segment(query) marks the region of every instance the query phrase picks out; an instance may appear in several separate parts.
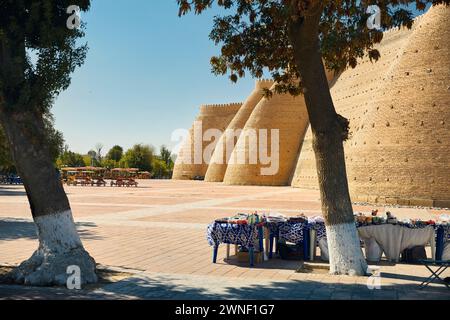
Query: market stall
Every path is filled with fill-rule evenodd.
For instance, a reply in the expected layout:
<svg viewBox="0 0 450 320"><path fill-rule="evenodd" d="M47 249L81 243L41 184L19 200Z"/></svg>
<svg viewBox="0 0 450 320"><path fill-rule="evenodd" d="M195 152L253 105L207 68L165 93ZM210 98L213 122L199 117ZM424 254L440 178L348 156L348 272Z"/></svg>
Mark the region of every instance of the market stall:
<svg viewBox="0 0 450 320"><path fill-rule="evenodd" d="M285 217L278 215L259 215L257 213L249 215L243 214L238 214L232 217L219 219L208 226L207 233L207 238L208 242L213 248L213 262L216 263L218 249L220 244L227 244L227 258L229 258L230 250L230 245L240 246L248 250L250 257L250 264L253 265L255 250L260 253L264 253L264 258L268 259L273 257L274 244L278 245L275 250L279 254L279 246L289 243L302 248L302 259L308 259L311 257L310 234L310 225L307 217L303 216L293 217ZM267 244L264 246L264 239Z"/></svg>
<svg viewBox="0 0 450 320"><path fill-rule="evenodd" d="M257 246L257 250L261 253L264 249L263 240L264 239L263 226L263 222L258 215L254 215L238 214L238 215L230 218L218 219L207 227L207 239L210 246L213 246L213 263L217 262L218 249L220 244L227 244L227 258L229 258L230 245L241 246L249 251L250 265L254 266L254 256L255 246Z"/></svg>
<svg viewBox="0 0 450 320"><path fill-rule="evenodd" d="M379 262L384 252L387 259L394 262L398 262L401 254L404 250L419 246L430 246L433 259L441 260L444 255L444 249L449 240L449 235L450 225L447 219L440 221L423 221L419 219L406 219L399 221L388 211L386 217L379 217L377 211L373 211L371 216L358 213L355 217L355 222L360 237L363 243L367 260L371 262ZM319 245L324 260L328 260L328 249L327 245L325 225L322 218L317 217L310 219L311 228L314 232L311 242L311 251L315 252L317 245Z"/></svg>
<svg viewBox="0 0 450 320"><path fill-rule="evenodd" d="M269 230L270 237L269 258L272 258L274 243L292 243L303 248L303 257L305 260L310 258L310 227L308 222L308 218L304 216L285 218L279 215L273 216L269 215L266 219L265 227ZM279 252L278 247L275 252Z"/></svg>
<svg viewBox="0 0 450 320"><path fill-rule="evenodd" d="M380 261L383 253L385 254L387 259L394 262L399 262L401 253L406 249L418 246L431 245L432 258L435 259L435 229L431 226L425 226L421 228L410 228L406 226L389 224L382 224L380 225L376 225L359 227L358 230L360 237L366 245L366 255L368 256L368 260L375 262Z"/></svg>
<svg viewBox="0 0 450 320"><path fill-rule="evenodd" d="M230 245L240 246L247 249L250 255L250 264L253 265L255 248L260 252L265 252L269 259L273 258L273 248L275 243L278 247L287 243L291 243L303 249L302 259L314 260L317 246L320 248L322 260L329 260L325 221L322 216L308 217L302 215L294 217L286 217L280 214L266 214L260 215L256 214L239 214L233 217L218 219L208 227L207 236L209 244L214 247L213 261L216 263L218 248L221 243L227 244L227 258L229 258L230 250ZM402 253L407 249L430 246L433 260L448 259L450 246L449 238L450 222L443 217L441 221L427 221L406 219L399 222L389 211L385 217L379 217L377 211L373 211L371 215L366 215L359 213L355 215L355 223L368 261L377 262L381 260L383 253L389 261L398 262ZM274 252L280 253L277 247ZM266 243L264 248L264 239Z"/></svg>

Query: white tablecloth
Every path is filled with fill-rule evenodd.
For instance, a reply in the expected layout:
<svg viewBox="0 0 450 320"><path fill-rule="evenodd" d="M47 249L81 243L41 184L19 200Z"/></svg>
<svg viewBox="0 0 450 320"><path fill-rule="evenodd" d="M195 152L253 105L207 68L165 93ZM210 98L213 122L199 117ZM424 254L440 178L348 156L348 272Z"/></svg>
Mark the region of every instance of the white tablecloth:
<svg viewBox="0 0 450 320"><path fill-rule="evenodd" d="M435 233L433 226L428 226L424 228L419 228L413 229L396 225L386 224L382 225L375 225L358 228L359 235L368 247L366 249L366 254L372 255L370 259L375 260L380 251L376 249L377 244L385 254L388 259L395 262L399 262L401 251L417 246L431 245L434 259Z"/></svg>

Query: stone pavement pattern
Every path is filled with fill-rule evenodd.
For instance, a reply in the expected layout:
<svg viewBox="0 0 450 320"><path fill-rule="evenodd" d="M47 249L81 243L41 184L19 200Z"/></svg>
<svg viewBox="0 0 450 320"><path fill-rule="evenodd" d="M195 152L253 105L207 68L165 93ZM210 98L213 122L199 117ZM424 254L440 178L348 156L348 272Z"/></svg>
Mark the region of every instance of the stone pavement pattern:
<svg viewBox="0 0 450 320"><path fill-rule="evenodd" d="M206 225L216 218L231 215L237 212L278 212L288 215L295 215L302 212L308 215L320 214L319 194L315 191L280 187L227 186L213 183L186 181L152 181L140 181L140 187L129 189L78 187L66 187L77 225L85 246L99 264L133 270L136 274L130 278L89 291L76 292L58 289L27 288L11 286L0 286L0 298L69 298L73 297L95 299L113 298L138 299L200 299L215 299L219 298L236 299L396 299L450 299L450 291L439 285L434 285L422 291L418 290L418 285L429 273L424 267L418 266L385 263L381 266L382 278L382 290L369 290L366 285L367 278L334 277L324 273L312 274L295 273L300 262L275 259L252 268L234 261L225 262L225 246L220 246L218 264L211 263L212 251L205 240ZM15 265L28 258L38 245L25 193L22 187L1 186L0 191L0 265ZM450 210L443 210L355 205L356 211L369 211L376 208L382 212L389 210L399 217L434 218Z"/></svg>

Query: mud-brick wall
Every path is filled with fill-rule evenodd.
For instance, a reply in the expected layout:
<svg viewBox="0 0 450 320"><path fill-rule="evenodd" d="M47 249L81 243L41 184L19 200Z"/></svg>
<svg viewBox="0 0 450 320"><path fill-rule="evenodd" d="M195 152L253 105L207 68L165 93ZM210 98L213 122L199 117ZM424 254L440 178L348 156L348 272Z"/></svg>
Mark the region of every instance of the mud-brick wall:
<svg viewBox="0 0 450 320"><path fill-rule="evenodd" d="M227 133L223 135L218 143L207 171L205 180L211 182L222 182L224 178L228 164L229 157L237 142L240 134L240 130L242 130L256 106L260 102L263 97L263 89L270 89L274 83L272 80L257 80L254 89L237 113L227 128Z"/></svg>
<svg viewBox="0 0 450 320"><path fill-rule="evenodd" d="M450 116L450 53L449 49L450 35L450 9L443 6L430 8L429 12L417 19L412 30L396 29L386 33L383 41L378 47L383 57L376 64L364 59L356 68L343 73L332 90L337 111L351 120L351 138L345 144L347 170L351 195L353 200L394 204L435 206L446 207L450 206L450 132L449 128ZM293 185L299 187L317 186L317 177L309 133L293 181Z"/></svg>
<svg viewBox="0 0 450 320"><path fill-rule="evenodd" d="M216 129L222 131L223 133L242 105L242 103L231 103L233 104L213 105L205 105L200 107L200 112L195 121L201 124L201 133L202 147L200 151L202 153L213 141L203 141L203 136L206 131L210 129ZM203 156L201 158L201 163L195 163L194 153L195 149L194 128L194 124L190 131L190 137L181 148L174 168L173 179L178 180L190 180L197 176L204 177L208 168L208 164Z"/></svg>
<svg viewBox="0 0 450 320"><path fill-rule="evenodd" d="M396 204L450 207L450 28L450 7L438 6L433 8L417 22L407 44L398 54L400 59L395 68L384 81L385 85L374 98L358 133L346 148L349 158L348 167L351 193L354 200Z"/></svg>
<svg viewBox="0 0 450 320"><path fill-rule="evenodd" d="M269 185L273 186L282 185L288 185L292 174L308 123L308 117L303 96L295 97L285 94L275 94L269 99L263 98L254 109L248 120L232 154L224 179L224 183L234 185ZM279 129L279 155L278 164L274 163L278 169L275 174L263 175L261 170L272 166L261 163L259 155L256 164L251 164L249 139L247 133L252 132L259 133L261 129L268 132L267 142L268 150L268 155L272 155L271 140L272 137L270 133L272 129ZM238 159L245 159L244 163L239 163Z"/></svg>
<svg viewBox="0 0 450 320"><path fill-rule="evenodd" d="M331 89L331 92L336 110L342 115L350 120L350 130L351 134L350 143L356 136L366 116L374 98L385 85L386 78L391 70L397 65L400 59L399 50L407 43L409 35L412 31L404 31L394 30L385 33L382 43L375 47L381 52L381 58L376 63L372 63L368 58L362 59L358 61L358 65L355 69L349 68L341 74ZM315 157L312 145L312 132L310 127L307 132L292 181L292 186L302 188L307 188L318 189L318 184L317 173Z"/></svg>

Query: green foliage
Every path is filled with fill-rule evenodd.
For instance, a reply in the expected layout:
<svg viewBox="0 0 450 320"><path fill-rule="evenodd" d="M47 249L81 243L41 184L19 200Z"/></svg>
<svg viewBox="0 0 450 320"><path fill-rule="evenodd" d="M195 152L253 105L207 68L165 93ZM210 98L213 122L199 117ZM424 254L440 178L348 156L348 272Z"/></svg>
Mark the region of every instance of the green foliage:
<svg viewBox="0 0 450 320"><path fill-rule="evenodd" d="M123 156L123 149L121 146L115 145L109 150L106 156L107 161L108 160L111 160L119 163Z"/></svg>
<svg viewBox="0 0 450 320"><path fill-rule="evenodd" d="M57 167L61 168L64 167L83 167L87 165L83 156L83 155L76 153L66 149L59 157L57 161Z"/></svg>
<svg viewBox="0 0 450 320"><path fill-rule="evenodd" d="M47 143L50 151L50 155L54 163L56 163L58 158L64 151L64 143L65 143L62 132L59 131L54 128L54 121L53 116L48 112L44 117L44 122L45 126ZM11 171L15 171L13 161L10 153L10 149L4 131L0 125L0 171L4 170Z"/></svg>
<svg viewBox="0 0 450 320"><path fill-rule="evenodd" d="M124 164L125 162L126 167L131 168L136 168L142 171L147 171L152 172L153 164L154 153L154 149L152 146L140 144L136 144L130 149L126 152L123 158Z"/></svg>
<svg viewBox="0 0 450 320"><path fill-rule="evenodd" d="M104 168L110 169L119 168L120 168L120 163L121 162L108 159L103 159L100 166Z"/></svg>
<svg viewBox="0 0 450 320"><path fill-rule="evenodd" d="M54 128L54 120L51 114L47 113L45 117L44 116L44 121L46 133L47 142L52 160L56 162L58 158L64 151L64 147L65 141L62 133Z"/></svg>
<svg viewBox="0 0 450 320"><path fill-rule="evenodd" d="M168 170L169 170L173 169L174 163L171 152L167 147L163 145L160 149L160 158L165 164Z"/></svg>
<svg viewBox="0 0 450 320"><path fill-rule="evenodd" d="M24 0L1 0L0 5L1 18L0 23L0 47L4 48L0 56L0 106L0 110L31 110L42 114L48 111L55 97L70 85L70 75L76 67L82 65L86 57L87 45L78 45L77 40L84 36L84 25L78 29L71 30L66 27L69 16L66 11L70 5L78 5L82 11L87 11L90 6L90 0L42 0L38 1ZM37 62L33 63L32 55L36 57Z"/></svg>
<svg viewBox="0 0 450 320"><path fill-rule="evenodd" d="M86 166L92 166L97 167L101 166L101 158L98 153L97 151L91 150L84 156L83 155Z"/></svg>
<svg viewBox="0 0 450 320"><path fill-rule="evenodd" d="M328 68L340 72L349 66L355 67L358 59L368 53L371 59L378 59L380 53L373 49L373 45L381 41L383 36L382 31L370 30L365 26L369 16L366 12L368 5L375 4L380 7L382 14L382 28L386 29L396 26L412 27L412 13L409 5L414 5L418 11L423 11L428 4L450 3L450 0L436 0L432 1L418 0L363 1L355 0L233 0L177 0L179 5L179 16L184 15L191 11L199 14L215 5L230 13L215 17L210 37L216 45L221 45L221 55L211 58L212 72L218 75L228 74L233 83L248 73L257 78L262 77L266 69L277 82L276 91L280 93L301 94L302 82L292 83L291 79L301 79L297 62L294 57L294 45L290 31L293 25L301 23L311 15L313 10L321 10L322 14L319 24L319 37L321 52Z"/></svg>
<svg viewBox="0 0 450 320"><path fill-rule="evenodd" d="M174 162L172 158L172 155L170 151L167 147L163 145L160 149L160 155L154 157L153 164L152 177L158 179L166 179L171 178L174 166Z"/></svg>
<svg viewBox="0 0 450 320"><path fill-rule="evenodd" d="M95 158L93 158L88 154L84 155L82 155L84 166L97 166L97 162L96 162Z"/></svg>
<svg viewBox="0 0 450 320"><path fill-rule="evenodd" d="M170 178L172 173L171 168L169 168L165 161L159 158L154 158L153 160L153 164L152 177L156 179L161 179Z"/></svg>
<svg viewBox="0 0 450 320"><path fill-rule="evenodd" d="M92 150L85 155L78 154L70 151L66 148L58 159L57 164L58 168L65 167L75 167L90 166L101 167L109 169L120 168L137 168L141 171L147 171L151 173L152 177L161 179L170 178L172 174L174 166L173 156L168 148L163 145L160 149L160 155L155 155L154 148L148 145L137 144L130 148L122 157L123 149L119 146L114 146L101 161L97 160L98 155L96 151ZM1 153L1 144L0 151ZM1 143L1 135L0 140Z"/></svg>

